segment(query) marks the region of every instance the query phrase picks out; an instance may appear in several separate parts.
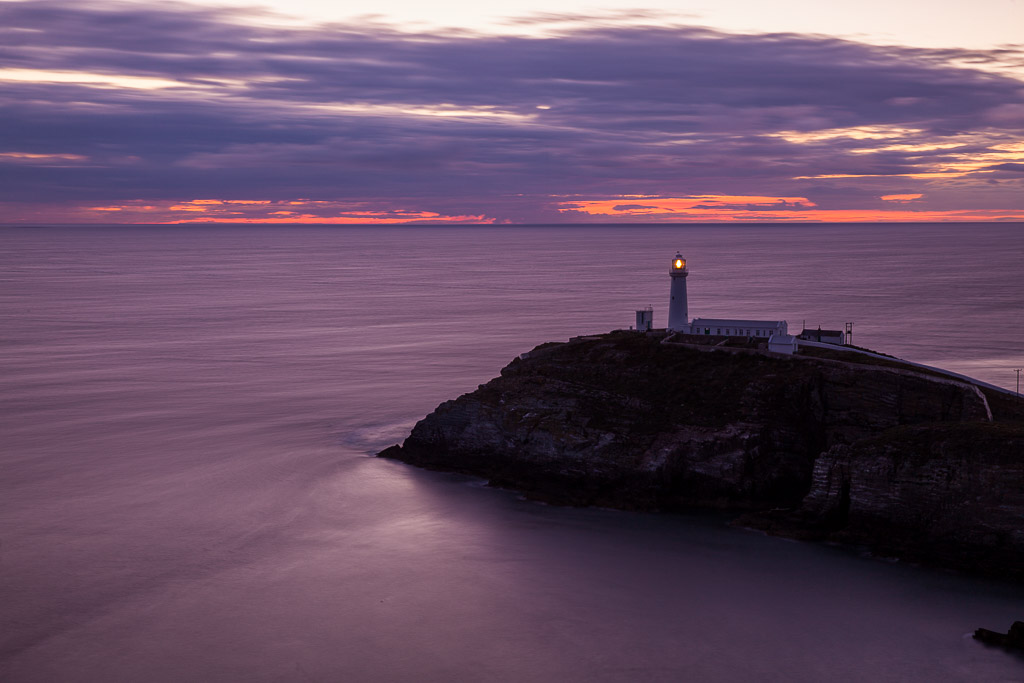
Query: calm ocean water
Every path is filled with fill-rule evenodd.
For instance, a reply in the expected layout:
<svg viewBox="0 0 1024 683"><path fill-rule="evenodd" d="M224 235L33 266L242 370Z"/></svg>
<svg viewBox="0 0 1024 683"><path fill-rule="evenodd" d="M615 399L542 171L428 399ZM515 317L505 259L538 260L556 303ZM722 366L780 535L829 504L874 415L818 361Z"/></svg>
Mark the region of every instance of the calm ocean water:
<svg viewBox="0 0 1024 683"><path fill-rule="evenodd" d="M688 259L691 316L786 318L792 328L854 322L854 343L1014 388L1013 368L1024 367L1024 226L1011 225L534 228L89 228L3 229L0 239L0 681L1021 681L1024 660L980 645L967 636L977 626L1003 630L1024 615L1024 589L864 557L852 550L778 540L725 526L724 519L546 507L472 481L366 457L402 437L432 407L491 378L511 357L544 341L629 326L635 309L654 304L656 326L666 324L669 260L678 248Z"/></svg>

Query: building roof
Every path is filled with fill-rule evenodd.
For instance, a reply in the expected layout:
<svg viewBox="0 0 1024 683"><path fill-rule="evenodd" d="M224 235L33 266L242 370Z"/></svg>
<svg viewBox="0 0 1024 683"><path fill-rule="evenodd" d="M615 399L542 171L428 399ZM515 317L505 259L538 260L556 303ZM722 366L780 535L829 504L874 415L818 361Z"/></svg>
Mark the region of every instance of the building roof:
<svg viewBox="0 0 1024 683"><path fill-rule="evenodd" d="M715 319L695 318L689 323L693 325L725 327L775 328L785 323L785 321L744 320L742 319Z"/></svg>
<svg viewBox="0 0 1024 683"><path fill-rule="evenodd" d="M808 335L839 336L845 334L845 332L840 330L814 329L805 328L801 333L801 336Z"/></svg>

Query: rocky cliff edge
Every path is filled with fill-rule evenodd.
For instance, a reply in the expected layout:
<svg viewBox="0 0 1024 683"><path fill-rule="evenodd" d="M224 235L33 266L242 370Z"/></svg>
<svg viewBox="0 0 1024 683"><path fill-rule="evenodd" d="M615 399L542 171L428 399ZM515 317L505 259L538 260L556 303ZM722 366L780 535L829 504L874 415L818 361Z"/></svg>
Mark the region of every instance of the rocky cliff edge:
<svg viewBox="0 0 1024 683"><path fill-rule="evenodd" d="M664 336L616 333L541 346L506 365L499 377L455 400L445 402L417 424L406 441L379 454L427 468L470 473L552 503L657 510L712 508L742 511L739 523L788 536L863 544L887 555L1024 580L1024 401L905 367L777 355L749 349L727 349L663 343Z"/></svg>

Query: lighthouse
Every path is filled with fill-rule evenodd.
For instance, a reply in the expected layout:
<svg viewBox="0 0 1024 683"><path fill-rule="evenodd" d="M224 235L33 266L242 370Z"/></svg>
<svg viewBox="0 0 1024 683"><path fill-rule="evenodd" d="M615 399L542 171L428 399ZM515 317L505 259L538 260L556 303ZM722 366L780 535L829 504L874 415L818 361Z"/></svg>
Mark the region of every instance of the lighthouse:
<svg viewBox="0 0 1024 683"><path fill-rule="evenodd" d="M688 274L685 260L678 251L672 261L669 272L671 279L670 301L668 323L668 329L674 331L681 331L689 324L688 315L686 281Z"/></svg>

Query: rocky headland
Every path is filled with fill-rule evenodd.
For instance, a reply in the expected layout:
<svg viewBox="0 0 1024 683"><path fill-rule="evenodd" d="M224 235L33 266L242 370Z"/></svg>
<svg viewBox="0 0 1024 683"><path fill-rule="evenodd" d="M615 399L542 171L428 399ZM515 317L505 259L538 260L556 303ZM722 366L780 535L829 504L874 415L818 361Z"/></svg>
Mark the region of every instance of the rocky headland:
<svg viewBox="0 0 1024 683"><path fill-rule="evenodd" d="M737 511L737 523L775 534L864 545L883 555L1024 580L1024 400L902 364L843 352L810 350L814 355L783 356L755 348L669 343L663 334L622 332L543 345L512 361L499 376L473 392L442 404L416 425L405 442L379 454L427 468L468 473L548 502L649 510L720 509Z"/></svg>

